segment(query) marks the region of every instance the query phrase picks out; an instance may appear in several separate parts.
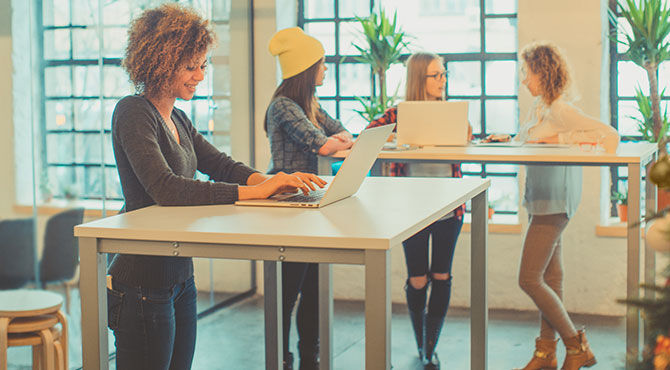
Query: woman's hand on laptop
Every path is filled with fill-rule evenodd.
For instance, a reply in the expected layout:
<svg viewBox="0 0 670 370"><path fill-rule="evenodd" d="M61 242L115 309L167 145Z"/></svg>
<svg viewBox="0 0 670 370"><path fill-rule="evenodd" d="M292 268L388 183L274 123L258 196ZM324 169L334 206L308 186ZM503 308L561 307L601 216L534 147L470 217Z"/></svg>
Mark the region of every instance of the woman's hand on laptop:
<svg viewBox="0 0 670 370"><path fill-rule="evenodd" d="M341 131L331 136L332 137L337 139L343 142L352 142L353 140L353 136L350 132L346 131Z"/></svg>
<svg viewBox="0 0 670 370"><path fill-rule="evenodd" d="M299 190L306 194L318 187L323 188L327 183L326 181L313 174L300 172L296 172L289 174L283 172L279 172L256 185L250 186L240 186L238 190L238 196L239 200L252 199L264 199L276 194L288 192L294 192Z"/></svg>
<svg viewBox="0 0 670 370"><path fill-rule="evenodd" d="M489 135L480 142L486 143L495 142L508 142L511 140L511 136L507 134L493 134Z"/></svg>

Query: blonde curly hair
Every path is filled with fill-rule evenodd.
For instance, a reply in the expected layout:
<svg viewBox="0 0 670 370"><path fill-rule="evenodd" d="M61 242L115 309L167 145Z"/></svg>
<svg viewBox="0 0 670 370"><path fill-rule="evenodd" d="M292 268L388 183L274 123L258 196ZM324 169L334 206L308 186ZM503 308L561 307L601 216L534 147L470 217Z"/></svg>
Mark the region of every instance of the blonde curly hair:
<svg viewBox="0 0 670 370"><path fill-rule="evenodd" d="M215 35L208 21L199 15L195 10L176 4L165 4L158 7L146 10L133 20L128 31L128 41L122 65L128 74L130 80L134 85L137 93L152 96L160 96L166 93L171 81L179 69L186 64L192 62L194 58L206 53L215 43Z"/></svg>
<svg viewBox="0 0 670 370"><path fill-rule="evenodd" d="M558 47L549 43L536 43L526 46L520 53L525 66L534 74L538 76L540 83L542 101L548 106L561 96L568 89L570 82L570 77L569 68L566 60L563 56Z"/></svg>

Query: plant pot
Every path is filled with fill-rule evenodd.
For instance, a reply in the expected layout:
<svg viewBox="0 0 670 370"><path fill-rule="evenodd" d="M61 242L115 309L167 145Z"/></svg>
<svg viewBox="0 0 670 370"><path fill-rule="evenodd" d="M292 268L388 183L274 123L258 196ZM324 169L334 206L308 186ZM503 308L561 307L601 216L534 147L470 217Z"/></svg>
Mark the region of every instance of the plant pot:
<svg viewBox="0 0 670 370"><path fill-rule="evenodd" d="M627 222L628 216L628 210L627 205L621 204L617 204L617 212L622 223L623 222Z"/></svg>
<svg viewBox="0 0 670 370"><path fill-rule="evenodd" d="M488 208L488 219L491 220L495 212L496 211L492 208Z"/></svg>

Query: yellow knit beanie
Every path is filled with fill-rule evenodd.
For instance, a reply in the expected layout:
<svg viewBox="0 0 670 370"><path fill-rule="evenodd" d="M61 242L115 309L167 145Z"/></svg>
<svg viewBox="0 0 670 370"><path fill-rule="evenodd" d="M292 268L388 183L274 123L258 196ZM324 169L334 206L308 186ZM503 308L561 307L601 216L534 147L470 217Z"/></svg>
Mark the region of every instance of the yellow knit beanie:
<svg viewBox="0 0 670 370"><path fill-rule="evenodd" d="M324 56L325 52L321 43L316 39L308 35L299 27L294 27L281 30L275 33L269 43L269 51L274 56L278 56L282 72L282 78L285 79L292 77L306 70Z"/></svg>

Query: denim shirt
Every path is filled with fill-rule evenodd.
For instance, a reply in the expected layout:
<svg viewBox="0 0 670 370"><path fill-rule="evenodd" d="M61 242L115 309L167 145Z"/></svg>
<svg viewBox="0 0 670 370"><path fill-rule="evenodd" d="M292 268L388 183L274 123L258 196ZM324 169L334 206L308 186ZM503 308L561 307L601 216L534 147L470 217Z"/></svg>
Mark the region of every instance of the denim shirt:
<svg viewBox="0 0 670 370"><path fill-rule="evenodd" d="M548 107L538 103L531 112L530 120L524 125L515 139L523 141L536 140L557 135L559 143L570 144L582 142L592 142L603 145L608 152L615 151L619 141L618 133L610 126L587 116L570 104L560 98ZM566 213L569 218L573 216L577 209L581 199L582 185L582 166L555 166L527 165L526 170L526 180L523 204L527 209L530 215L541 215Z"/></svg>
<svg viewBox="0 0 670 370"><path fill-rule="evenodd" d="M318 151L326 142L329 136L346 130L339 120L332 119L322 108L318 108L322 117L318 127L309 120L301 107L292 100L286 97L278 97L271 102L267 111L267 134L269 139L272 157L268 172L270 174L274 174L280 171L291 173L296 171L314 173L318 173Z"/></svg>

